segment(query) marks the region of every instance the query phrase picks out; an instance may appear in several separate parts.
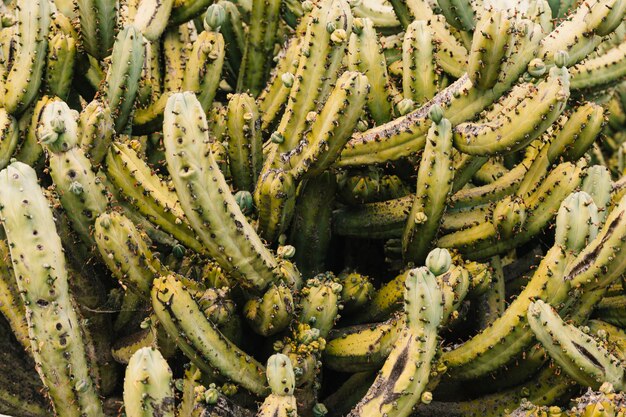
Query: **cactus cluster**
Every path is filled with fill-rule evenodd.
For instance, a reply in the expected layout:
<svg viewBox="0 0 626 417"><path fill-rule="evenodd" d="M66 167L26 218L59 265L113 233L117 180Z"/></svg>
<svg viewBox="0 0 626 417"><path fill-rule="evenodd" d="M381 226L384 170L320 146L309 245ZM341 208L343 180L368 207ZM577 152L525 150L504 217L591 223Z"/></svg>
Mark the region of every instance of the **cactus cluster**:
<svg viewBox="0 0 626 417"><path fill-rule="evenodd" d="M0 414L16 417L298 417L516 417L626 417L626 0L0 0L0 336Z"/></svg>

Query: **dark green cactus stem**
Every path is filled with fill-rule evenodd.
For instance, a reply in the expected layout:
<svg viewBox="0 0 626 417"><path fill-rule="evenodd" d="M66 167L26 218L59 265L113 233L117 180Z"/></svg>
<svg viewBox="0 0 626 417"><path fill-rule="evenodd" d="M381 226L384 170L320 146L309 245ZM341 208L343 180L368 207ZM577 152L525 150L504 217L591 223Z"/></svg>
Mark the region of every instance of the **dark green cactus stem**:
<svg viewBox="0 0 626 417"><path fill-rule="evenodd" d="M195 93L205 112L209 110L215 96L221 77L225 54L225 48L224 39L221 33L213 31L205 31L199 34L189 55L189 59L186 63L184 77L182 87L183 91L191 91Z"/></svg>
<svg viewBox="0 0 626 417"><path fill-rule="evenodd" d="M131 117L131 113L134 107L136 95L145 57L144 37L132 26L128 26L119 32L114 44L109 68L106 79L106 98L114 120L115 131L119 134L123 132Z"/></svg>
<svg viewBox="0 0 626 417"><path fill-rule="evenodd" d="M139 2L132 24L148 41L157 41L166 28L175 0L143 0Z"/></svg>
<svg viewBox="0 0 626 417"><path fill-rule="evenodd" d="M392 87L387 70L387 64L372 20L366 19L354 19L354 31L350 36L348 51L348 66L351 71L358 71L367 75L370 86L370 90L368 98L368 111L377 125L388 122L393 117L392 94Z"/></svg>
<svg viewBox="0 0 626 417"><path fill-rule="evenodd" d="M216 163L214 156L210 151L206 120L200 103L192 93L175 94L169 99L164 118L164 139L168 167L182 207L189 221L209 253L229 273L245 287L261 291L280 277L277 273L278 262L260 239L241 211Z"/></svg>
<svg viewBox="0 0 626 417"><path fill-rule="evenodd" d="M168 24L171 26L181 25L201 15L209 7L213 0L175 0Z"/></svg>
<svg viewBox="0 0 626 417"><path fill-rule="evenodd" d="M21 0L16 4L17 32L16 30L17 43L15 53L15 60L12 64L10 69L2 79L3 95L1 100L2 106L9 114L17 114L23 112L36 97L43 79L43 74L46 63L46 54L48 46L48 35L50 23L51 6L49 0Z"/></svg>
<svg viewBox="0 0 626 417"><path fill-rule="evenodd" d="M338 276L342 287L341 298L343 302L343 311L346 313L353 313L362 309L370 302L374 291L374 287L369 277L355 272L344 272Z"/></svg>
<svg viewBox="0 0 626 417"><path fill-rule="evenodd" d="M477 306L479 313L479 326L481 330L488 328L493 322L503 314L506 309L505 279L503 270L502 261L500 256L493 256L490 261L490 265L493 269L493 275L491 283L486 292L479 297L477 302Z"/></svg>
<svg viewBox="0 0 626 417"><path fill-rule="evenodd" d="M241 92L249 91L251 95L256 97L262 90L267 76L269 73L271 61L273 54L277 33L278 24L280 19L280 0L265 0L253 2L244 54L239 73L239 77L237 85L237 90Z"/></svg>
<svg viewBox="0 0 626 417"><path fill-rule="evenodd" d="M367 237L375 239L392 238L401 236L405 227L411 208L415 199L414 195L408 196L386 201L371 203L359 206L341 209L337 210L333 215L333 232L339 235L355 237Z"/></svg>
<svg viewBox="0 0 626 417"><path fill-rule="evenodd" d="M443 314L441 303L442 294L434 275L424 267L409 272L405 285L405 310L407 321L398 340L373 384L361 401L350 412L349 417L380 415L386 415L390 417L404 417L409 416L414 406L420 402L425 391L426 385L431 377L431 364L438 350L437 330Z"/></svg>
<svg viewBox="0 0 626 417"><path fill-rule="evenodd" d="M206 318L196 302L181 281L171 276L155 279L152 289L152 302L154 310L160 322L186 356L204 372L208 375L212 375L217 372L258 396L265 396L269 390L264 380L265 370L263 366L224 337Z"/></svg>
<svg viewBox="0 0 626 417"><path fill-rule="evenodd" d="M294 213L296 199L297 183L291 173L277 169L273 169L261 174L256 185L253 197L259 217L259 230L264 239L270 242L275 242L282 233L287 230Z"/></svg>
<svg viewBox="0 0 626 417"><path fill-rule="evenodd" d="M68 98L74 73L75 62L77 50L76 41L74 37L58 29L49 41L45 73L46 79L46 93L64 100Z"/></svg>
<svg viewBox="0 0 626 417"><path fill-rule="evenodd" d="M295 377L293 367L288 356L279 353L271 356L268 360L266 369L268 382L272 392L264 401L258 410L257 417L289 417L297 415L297 404L294 396L295 382Z"/></svg>
<svg viewBox="0 0 626 417"><path fill-rule="evenodd" d="M625 67L626 57L626 42L609 50L595 58L590 58L571 68L570 73L572 90L605 88L614 85L623 80L626 73Z"/></svg>
<svg viewBox="0 0 626 417"><path fill-rule="evenodd" d="M153 416L174 417L175 405L174 389L171 369L158 349L151 347L144 347L135 352L128 363L124 380L124 409L127 417L149 417Z"/></svg>
<svg viewBox="0 0 626 417"><path fill-rule="evenodd" d="M357 206L362 204L389 200L406 196L409 192L409 186L396 175L385 174L379 167L369 167L365 170L351 171L340 172L338 176L338 196L341 202L353 206Z"/></svg>
<svg viewBox="0 0 626 417"><path fill-rule="evenodd" d="M603 382L610 382L619 390L623 390L626 383L625 369L620 360L610 353L589 335L584 333L575 327L565 323L551 307L540 299L528 305L528 319L531 329L547 351L564 372L581 384L595 388Z"/></svg>
<svg viewBox="0 0 626 417"><path fill-rule="evenodd" d="M139 231L133 223L123 215L115 212L101 214L95 221L94 238L103 260L113 274L123 286L128 288L144 299L148 299L153 279L165 271L150 249L147 237Z"/></svg>
<svg viewBox="0 0 626 417"><path fill-rule="evenodd" d="M80 21L80 36L81 42L88 53L97 59L101 59L109 55L111 49L114 43L115 35L115 25L117 21L117 12L118 2L114 0L77 0L76 4Z"/></svg>
<svg viewBox="0 0 626 417"><path fill-rule="evenodd" d="M261 121L259 111L254 99L249 94L238 94L231 96L228 105L227 121L228 131L228 148L230 172L236 189L241 190L253 191L256 180L262 168L263 160Z"/></svg>
<svg viewBox="0 0 626 417"><path fill-rule="evenodd" d="M122 195L144 216L170 234L182 244L199 253L204 253L205 251L201 243L196 239L194 231L188 223L176 195L161 178L156 175L150 167L132 148L129 144L117 143L112 144L106 158L107 176L112 183L120 190Z"/></svg>
<svg viewBox="0 0 626 417"><path fill-rule="evenodd" d="M615 296L606 297L599 302L595 311L594 312L594 316L606 322L623 328L626 323L626 315L624 314L626 303L626 296L620 295Z"/></svg>
<svg viewBox="0 0 626 417"><path fill-rule="evenodd" d="M171 27L163 34L163 59L164 67L163 86L165 92L176 92L182 89L183 80L185 69L193 44L197 37L197 33L195 27L191 21L177 26Z"/></svg>
<svg viewBox="0 0 626 417"><path fill-rule="evenodd" d="M106 104L98 100L92 100L80 113L78 121L78 125L79 145L90 160L94 167L98 167L105 157L114 136L114 122L110 110Z"/></svg>
<svg viewBox="0 0 626 417"><path fill-rule="evenodd" d="M0 173L0 199L2 221L8 240L16 279L25 305L32 350L42 382L45 386L58 416L102 416L102 411L100 399L89 372L87 352L78 317L69 294L65 259L49 205L38 184L35 170L21 163L15 162Z"/></svg>
<svg viewBox="0 0 626 417"><path fill-rule="evenodd" d="M445 209L445 204L451 189L454 172L452 166L452 129L449 120L444 118L441 108L434 106L431 110L432 125L428 132L426 147L423 154L418 173L417 186L414 201L404 229L402 243L403 259L419 265L424 261L433 244Z"/></svg>

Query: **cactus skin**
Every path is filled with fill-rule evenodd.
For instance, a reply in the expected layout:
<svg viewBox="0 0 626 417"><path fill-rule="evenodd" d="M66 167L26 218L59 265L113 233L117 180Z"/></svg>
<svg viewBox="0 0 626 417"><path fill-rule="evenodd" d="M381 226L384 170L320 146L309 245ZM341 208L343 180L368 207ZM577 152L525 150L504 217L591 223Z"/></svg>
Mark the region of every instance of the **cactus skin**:
<svg viewBox="0 0 626 417"><path fill-rule="evenodd" d="M19 139L19 131L17 122L4 108L0 108L0 169L2 169L8 165L13 153L17 147Z"/></svg>
<svg viewBox="0 0 626 417"><path fill-rule="evenodd" d="M183 91L193 91L202 105L205 112L209 110L215 96L221 77L225 54L225 48L223 36L219 32L209 31L205 31L200 33L194 43L189 55L189 59L186 63L182 87Z"/></svg>
<svg viewBox="0 0 626 417"><path fill-rule="evenodd" d="M165 29L168 23L174 0L140 0L132 25L148 40L153 41L158 40Z"/></svg>
<svg viewBox="0 0 626 417"><path fill-rule="evenodd" d="M236 189L241 190L253 191L256 179L261 171L263 159L261 128L261 121L258 107L252 97L247 94L237 94L230 97L228 105L227 121L228 133L228 148L230 172Z"/></svg>
<svg viewBox="0 0 626 417"><path fill-rule="evenodd" d="M175 94L169 99L164 118L164 139L168 167L182 207L189 221L209 253L220 265L246 288L255 289L261 291L278 278L275 272L278 263L272 254L263 244L242 213L222 175L209 148L209 141L205 116L199 101L190 93Z"/></svg>
<svg viewBox="0 0 626 417"><path fill-rule="evenodd" d="M398 417L409 415L415 405L419 403L431 375L431 364L437 351L438 338L437 331L443 312L440 302L442 294L433 274L425 268L420 268L409 273L406 280L405 307L407 323L383 367L368 392L348 415L352 417L360 416L383 415Z"/></svg>
<svg viewBox="0 0 626 417"><path fill-rule="evenodd" d="M350 37L348 49L348 66L351 71L358 71L367 75L370 86L370 92L368 98L368 109L371 116L377 125L383 124L391 120L393 113L391 87L385 58L372 20L366 18L364 19L354 20L354 29Z"/></svg>
<svg viewBox="0 0 626 417"><path fill-rule="evenodd" d="M168 23L171 26L180 25L189 21L201 15L209 6L213 2L210 0L175 0L174 7L171 12L170 19Z"/></svg>
<svg viewBox="0 0 626 417"><path fill-rule="evenodd" d="M474 30L475 23L474 22L474 6L472 0L437 0L437 2L448 22L456 28L460 30L470 32ZM480 26L476 29L480 31Z"/></svg>
<svg viewBox="0 0 626 417"><path fill-rule="evenodd" d="M11 264L10 251L6 241L4 239L0 241L0 312L6 319L9 324L12 331L18 341L23 347L26 352L29 352L31 348L26 317L24 304L19 292Z"/></svg>
<svg viewBox="0 0 626 417"><path fill-rule="evenodd" d="M115 24L117 21L117 8L118 2L114 0L77 0L76 2L78 13L80 20L80 35L81 41L84 47L89 54L98 59L102 59L106 57L114 43L115 35Z"/></svg>
<svg viewBox="0 0 626 417"><path fill-rule="evenodd" d="M404 98L412 100L416 104L421 105L434 97L439 89L440 77L440 73L434 56L437 48L436 44L433 40L427 22L423 20L416 20L407 27L404 37L402 48L402 59L403 67L402 88Z"/></svg>
<svg viewBox="0 0 626 417"><path fill-rule="evenodd" d="M152 416L175 417L174 392L171 369L159 351L150 347L144 347L135 352L128 363L124 380L124 407L127 417L147 417Z"/></svg>
<svg viewBox="0 0 626 417"><path fill-rule="evenodd" d="M369 277L355 272L343 272L338 277L342 286L341 298L343 302L343 311L347 313L352 313L361 309L369 303L374 292L374 287Z"/></svg>
<svg viewBox="0 0 626 417"><path fill-rule="evenodd" d="M94 238L103 260L110 270L119 281L122 286L127 287L139 296L145 299L149 299L152 280L162 271L161 265L155 258L148 246L146 235L141 234L130 220L123 215L115 212L101 214L95 222Z"/></svg>
<svg viewBox="0 0 626 417"><path fill-rule="evenodd" d="M290 289L284 283L279 283L268 288L261 298L252 299L247 302L244 307L244 315L248 322L255 332L263 336L270 336L278 333L286 329L292 320L295 308L292 294Z"/></svg>
<svg viewBox="0 0 626 417"><path fill-rule="evenodd" d="M171 27L163 34L163 51L164 71L163 82L164 92L176 92L181 90L182 88L185 69L193 44L197 38L197 32L192 22L177 26Z"/></svg>
<svg viewBox="0 0 626 417"><path fill-rule="evenodd" d="M36 174L32 168L16 161L0 173L0 200L2 221L9 243L14 270L26 310L32 350L40 377L48 389L48 393L58 416L102 416L101 402L89 372L86 350L78 317L68 292L68 284L65 260L50 208L37 182Z"/></svg>
<svg viewBox="0 0 626 417"><path fill-rule="evenodd" d="M608 382L614 385L618 390L623 390L625 386L624 368L619 359L612 355L589 335L584 333L573 326L565 324L558 314L547 304L540 299L528 305L528 320L531 328L535 335L550 355L567 374L578 382L586 386L597 387L603 382Z"/></svg>
<svg viewBox="0 0 626 417"><path fill-rule="evenodd" d="M280 18L280 0L267 0L261 1L253 2L245 48L239 72L239 78L237 84L237 90L241 92L250 91L251 95L256 97L262 90L266 78L269 73L271 60L273 53L277 32L278 25Z"/></svg>
<svg viewBox="0 0 626 417"><path fill-rule="evenodd" d="M471 379L485 375L505 364L514 356L522 351L532 340L532 332L525 326L527 322L526 311L530 302L536 299L546 300L553 305L558 305L566 300L571 287L562 283L567 274L568 265L575 263L575 255L580 249L580 242L595 238L597 217L597 207L586 193L571 194L562 204L557 215L557 236L562 236L549 251L535 271L531 280L525 288L501 315L487 328L460 346L443 354L442 359L450 369L450 374L459 379Z"/></svg>
<svg viewBox="0 0 626 417"><path fill-rule="evenodd" d="M264 401L256 415L258 417L289 417L297 415L297 409L296 398L294 397L295 381L294 371L290 360L288 356L279 353L271 356L268 360L266 368L268 382L272 392Z"/></svg>
<svg viewBox="0 0 626 417"><path fill-rule="evenodd" d="M78 122L79 145L91 162L94 167L98 167L105 157L114 135L114 122L109 108L102 102L98 100L93 100L80 112Z"/></svg>
<svg viewBox="0 0 626 417"><path fill-rule="evenodd" d="M186 356L204 372L210 375L217 370L224 376L256 395L261 396L268 394L268 390L263 377L265 371L264 367L251 357L234 345L219 332L206 318L196 302L181 281L170 275L156 279L153 284L152 291L152 302L155 313L163 326Z"/></svg>
<svg viewBox="0 0 626 417"><path fill-rule="evenodd" d="M342 286L331 272L319 275L314 278L307 280L305 287L301 291L301 299L299 303L300 315L299 322L308 324L313 328L318 330L321 337L325 338L331 330L339 316L338 316L340 305Z"/></svg>
<svg viewBox="0 0 626 417"><path fill-rule="evenodd" d="M63 100L67 100L70 90L71 84L74 74L76 51L76 41L74 37L59 30L49 39L48 52L45 71L46 81L46 93L58 97Z"/></svg>
<svg viewBox="0 0 626 417"><path fill-rule="evenodd" d="M4 93L1 102L6 111L11 114L17 114L23 112L36 97L43 79L43 73L46 63L46 53L48 46L48 38L51 9L49 0L20 0L16 6L17 14L17 46L15 56L15 60L2 83Z"/></svg>
<svg viewBox="0 0 626 417"><path fill-rule="evenodd" d="M425 259L436 235L445 209L445 203L451 190L454 172L452 166L452 129L449 120L442 118L441 109L436 106L431 109L431 117L433 122L428 134L426 147L423 154L418 174L417 187L413 204L404 231L402 241L403 260L421 264Z"/></svg>
<svg viewBox="0 0 626 417"><path fill-rule="evenodd" d="M144 38L133 26L127 26L117 35L113 49L110 66L106 78L106 98L114 120L115 132L122 133L130 119L134 105L145 57Z"/></svg>
<svg viewBox="0 0 626 417"><path fill-rule="evenodd" d="M278 169L272 169L260 176L253 195L255 204L259 217L259 230L264 239L270 242L274 242L278 239L279 235L287 229L293 216L296 202L296 198L297 184L291 173Z"/></svg>
<svg viewBox="0 0 626 417"><path fill-rule="evenodd" d="M185 218L176 194L172 191L168 187L137 154L130 145L116 142L112 144L106 158L107 172L108 179L112 182L138 211L184 245L199 253L205 252L201 243L197 240L193 231Z"/></svg>
<svg viewBox="0 0 626 417"><path fill-rule="evenodd" d="M616 47L609 50L597 57L588 59L573 67L570 71L571 80L570 83L572 90L605 88L620 82L626 74L624 62L626 62L626 42Z"/></svg>
<svg viewBox="0 0 626 417"><path fill-rule="evenodd" d="M396 175L386 175L379 168L373 167L369 167L366 171L345 172L338 174L338 196L341 202L352 206L356 206L368 203L390 200L403 197L409 194L409 187Z"/></svg>

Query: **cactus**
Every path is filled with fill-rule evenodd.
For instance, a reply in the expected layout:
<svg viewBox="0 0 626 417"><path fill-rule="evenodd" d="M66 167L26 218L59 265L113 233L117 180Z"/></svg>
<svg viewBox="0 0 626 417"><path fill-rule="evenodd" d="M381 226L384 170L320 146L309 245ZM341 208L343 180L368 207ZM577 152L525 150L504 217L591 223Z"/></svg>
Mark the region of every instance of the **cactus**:
<svg viewBox="0 0 626 417"><path fill-rule="evenodd" d="M124 384L124 405L126 416L133 417L160 415L164 417L173 417L175 408L174 401L174 394L172 378L172 372L167 363L159 351L153 348L145 347L136 351L131 358L126 369Z"/></svg>
<svg viewBox="0 0 626 417"><path fill-rule="evenodd" d="M78 0L76 4L80 21L80 38L87 52L96 58L101 59L108 55L109 51L113 46L115 37L115 27L117 11L117 2L113 0Z"/></svg>
<svg viewBox="0 0 626 417"><path fill-rule="evenodd" d="M292 365L290 359L285 355L278 353L271 356L268 360L266 369L268 382L272 392L264 401L257 414L258 417L286 417L296 415L297 409L296 398L293 396L295 387L295 377Z"/></svg>
<svg viewBox="0 0 626 417"><path fill-rule="evenodd" d="M56 413L60 416L78 415L97 416L102 415L101 402L89 371L86 349L78 316L69 294L65 258L48 203L37 183L36 173L30 167L15 161L1 172L0 179L2 185L0 195L2 223L8 239L15 276L25 305L32 350L42 382L46 387Z"/></svg>
<svg viewBox="0 0 626 417"><path fill-rule="evenodd" d="M281 332L290 324L295 308L292 294L289 288L283 283L269 287L261 298L253 299L249 300L244 307L244 314L249 323L254 330L261 335L268 336Z"/></svg>

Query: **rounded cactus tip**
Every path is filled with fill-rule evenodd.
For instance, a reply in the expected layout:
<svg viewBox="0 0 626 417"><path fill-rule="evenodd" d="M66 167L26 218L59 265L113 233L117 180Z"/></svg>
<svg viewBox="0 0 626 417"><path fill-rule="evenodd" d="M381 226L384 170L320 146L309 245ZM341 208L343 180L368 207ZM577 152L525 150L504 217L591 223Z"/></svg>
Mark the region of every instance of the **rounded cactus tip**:
<svg viewBox="0 0 626 417"><path fill-rule="evenodd" d="M322 403L316 403L312 410L313 412L313 416L316 417L323 417L327 415L328 414L328 410L326 406Z"/></svg>
<svg viewBox="0 0 626 417"><path fill-rule="evenodd" d="M556 218L556 226L555 241L563 247L575 252L582 250L587 244L592 239L597 235L599 227L600 219L597 206L590 195L583 191L579 191L571 194L562 202Z"/></svg>
<svg viewBox="0 0 626 417"><path fill-rule="evenodd" d="M180 244L176 244L172 249L172 253L177 259L181 259L185 256L186 250L184 246Z"/></svg>
<svg viewBox="0 0 626 417"><path fill-rule="evenodd" d="M429 116L433 123L438 124L440 123L443 118L444 114L443 113L443 109L437 104L433 104L430 109L429 112Z"/></svg>
<svg viewBox="0 0 626 417"><path fill-rule="evenodd" d="M563 50L559 50L555 55L555 65L560 68L566 67L569 61L569 56L567 52Z"/></svg>
<svg viewBox="0 0 626 417"><path fill-rule="evenodd" d="M111 217L109 213L103 213L98 217L95 224L100 226L104 229L108 229L110 227L111 223Z"/></svg>
<svg viewBox="0 0 626 417"><path fill-rule="evenodd" d="M242 212L242 213L247 214L251 213L254 207L252 194L248 191L243 190L237 192L234 197L236 201Z"/></svg>
<svg viewBox="0 0 626 417"><path fill-rule="evenodd" d="M531 60L529 64L528 65L528 73L533 77L537 78L542 76L546 72L547 68L543 60L539 59L540 58L536 58L532 60Z"/></svg>
<svg viewBox="0 0 626 417"><path fill-rule="evenodd" d="M353 21L353 28L352 26L353 31L356 35L360 35L362 32L364 25L363 20L360 18L355 18Z"/></svg>
<svg viewBox="0 0 626 417"><path fill-rule="evenodd" d="M210 31L219 31L221 26L223 25L226 19L226 12L223 6L218 3L213 3L207 10L204 19L204 24L205 30Z"/></svg>
<svg viewBox="0 0 626 417"><path fill-rule="evenodd" d="M436 276L440 275L448 271L452 263L452 259L450 254L448 250L440 248L435 248L428 254L425 263L426 267Z"/></svg>
<svg viewBox="0 0 626 417"><path fill-rule="evenodd" d="M292 364L288 356L278 353L273 355L268 359L266 369L268 382L273 394L283 396L293 395L295 387L295 376Z"/></svg>
<svg viewBox="0 0 626 417"><path fill-rule="evenodd" d="M286 88L291 88L293 85L295 78L294 80L294 75L290 72L286 72L282 74L281 79L281 80L283 84Z"/></svg>
<svg viewBox="0 0 626 417"><path fill-rule="evenodd" d="M405 98L398 103L396 107L397 107L398 113L402 116L403 116L409 113L414 110L415 106L415 102L411 99Z"/></svg>

